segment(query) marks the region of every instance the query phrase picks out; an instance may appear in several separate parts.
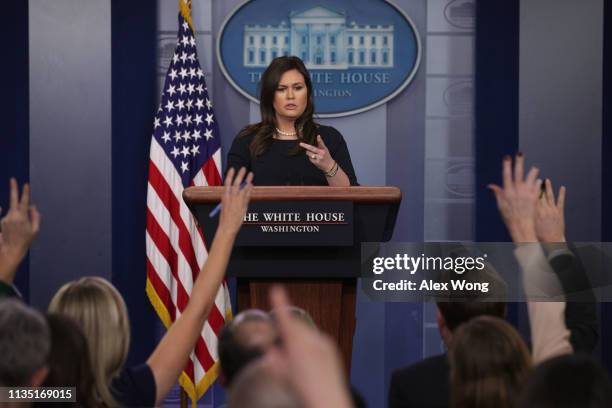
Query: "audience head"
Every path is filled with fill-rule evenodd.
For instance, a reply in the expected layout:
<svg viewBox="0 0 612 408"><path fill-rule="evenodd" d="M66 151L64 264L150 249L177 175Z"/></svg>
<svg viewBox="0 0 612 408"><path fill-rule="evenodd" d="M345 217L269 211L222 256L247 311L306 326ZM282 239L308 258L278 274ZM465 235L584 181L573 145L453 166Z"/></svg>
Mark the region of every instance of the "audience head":
<svg viewBox="0 0 612 408"><path fill-rule="evenodd" d="M109 386L113 378L118 375L127 357L130 339L129 322L126 305L121 295L111 283L104 279L97 277L86 277L70 282L61 287L50 302L49 312L62 314L71 318L80 326L88 342L90 357L97 389L103 401L108 405L116 404L109 390Z"/></svg>
<svg viewBox="0 0 612 408"><path fill-rule="evenodd" d="M483 316L489 316L505 318L507 304L503 301L506 297L507 288L505 283L490 264L485 263L486 267L481 270L474 270L458 275L453 270L442 272L439 278L441 282L448 282L459 277L463 280L476 283L485 282L489 283L489 291L485 293L460 291L450 291L447 296L441 296L436 299L438 313L437 318L440 334L447 348L452 340L452 335L456 328L476 317Z"/></svg>
<svg viewBox="0 0 612 408"><path fill-rule="evenodd" d="M502 319L488 316L481 316L459 326L454 333L449 352L449 359L451 370L451 406L456 407L509 407L514 406L514 399L522 387L527 377L531 365L530 355L526 345L519 334L512 326Z"/></svg>
<svg viewBox="0 0 612 408"><path fill-rule="evenodd" d="M304 323L308 326L314 329L317 329L316 323L314 321L311 315L305 310L299 307L291 305L286 307L290 312L292 316L298 320L302 321ZM279 310L278 309L274 309L270 311L270 315L273 320L276 321Z"/></svg>
<svg viewBox="0 0 612 408"><path fill-rule="evenodd" d="M274 324L270 316L266 312L259 310L253 309L241 312L231 321L226 324L222 329L218 338L218 349L221 371L221 380L225 387L230 387L237 375L247 364L261 357L276 342L277 334Z"/></svg>
<svg viewBox="0 0 612 408"><path fill-rule="evenodd" d="M0 300L0 386L41 386L48 372L47 361L51 345L48 325L43 316L37 311L14 299Z"/></svg>
<svg viewBox="0 0 612 408"><path fill-rule="evenodd" d="M303 407L303 403L291 384L285 371L282 367L283 363L279 361L273 362L274 358L265 357L255 362L253 362L240 373L235 379L229 394L229 398L228 407L233 408L247 407L254 408L299 408Z"/></svg>
<svg viewBox="0 0 612 408"><path fill-rule="evenodd" d="M523 407L544 408L597 408L612 407L612 382L607 372L587 355L579 354L571 354L554 358L542 363L532 372L522 393L519 406Z"/></svg>
<svg viewBox="0 0 612 408"><path fill-rule="evenodd" d="M96 405L95 398L96 393L94 380L91 366L87 341L80 327L71 318L53 313L46 316L51 335L51 349L48 361L49 367L49 373L43 385L47 387L76 387L76 399L80 406L89 407Z"/></svg>

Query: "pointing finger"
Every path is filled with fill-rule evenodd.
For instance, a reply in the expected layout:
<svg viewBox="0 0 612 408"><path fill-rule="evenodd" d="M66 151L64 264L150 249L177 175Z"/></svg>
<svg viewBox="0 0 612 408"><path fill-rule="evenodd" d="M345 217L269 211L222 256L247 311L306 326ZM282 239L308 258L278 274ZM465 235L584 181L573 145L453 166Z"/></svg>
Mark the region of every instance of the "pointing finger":
<svg viewBox="0 0 612 408"><path fill-rule="evenodd" d="M12 209L17 208L19 202L18 197L18 188L16 179L14 177L10 178L10 205L9 210Z"/></svg>
<svg viewBox="0 0 612 408"><path fill-rule="evenodd" d="M323 138L319 135L317 135L317 144L320 148L325 149L326 147L325 142L324 144Z"/></svg>
<svg viewBox="0 0 612 408"><path fill-rule="evenodd" d="M27 212L28 208L29 208L30 196L30 188L29 183L27 183L23 186L21 199L19 205L21 211Z"/></svg>

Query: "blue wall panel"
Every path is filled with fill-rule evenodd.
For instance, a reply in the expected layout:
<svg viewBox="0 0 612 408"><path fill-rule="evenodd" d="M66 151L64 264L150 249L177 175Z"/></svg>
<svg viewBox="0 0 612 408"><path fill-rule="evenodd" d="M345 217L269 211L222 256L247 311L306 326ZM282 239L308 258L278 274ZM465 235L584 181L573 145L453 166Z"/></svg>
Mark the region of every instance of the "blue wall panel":
<svg viewBox="0 0 612 408"><path fill-rule="evenodd" d="M499 215L493 194L486 187L490 182L501 184L501 162L503 157L508 154L512 155L517 151L519 143L518 128L519 30L519 0L508 0L503 2L477 1L476 72L476 203L476 241L484 242L491 241L508 241L509 237Z"/></svg>
<svg viewBox="0 0 612 408"><path fill-rule="evenodd" d="M604 6L604 40L603 83L602 148L602 221L602 241L608 242L612 241L612 159L612 105L612 4L608 1ZM612 302L602 304L601 316L602 334L601 338L602 350L602 359L608 370L612 373Z"/></svg>
<svg viewBox="0 0 612 408"><path fill-rule="evenodd" d="M126 300L131 320L132 341L128 365L145 362L159 340L156 331L157 317L145 293L146 273L145 228L145 218L149 147L151 138L153 120L157 102L156 77L157 61L157 8L155 3L149 0L127 1L113 0L112 5L112 160L112 280Z"/></svg>
<svg viewBox="0 0 612 408"><path fill-rule="evenodd" d="M0 30L2 37L9 46L5 54L5 58L0 66L0 75L5 81L6 96L0 99L0 116L3 127L0 133L0 206L2 210L0 217L8 211L9 201L9 177L16 177L20 185L24 182L29 180L29 90L28 75L29 71L28 20L28 1L12 1L3 6L3 11L0 20ZM17 274L15 283L27 300L29 296L29 259L26 259L21 265Z"/></svg>

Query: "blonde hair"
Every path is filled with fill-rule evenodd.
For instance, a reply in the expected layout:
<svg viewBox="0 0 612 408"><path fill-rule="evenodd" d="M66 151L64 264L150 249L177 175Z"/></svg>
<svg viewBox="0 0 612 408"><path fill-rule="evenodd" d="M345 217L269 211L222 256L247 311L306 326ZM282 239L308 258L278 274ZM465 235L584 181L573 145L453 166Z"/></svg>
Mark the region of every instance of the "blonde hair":
<svg viewBox="0 0 612 408"><path fill-rule="evenodd" d="M75 320L81 327L88 342L91 365L93 369L97 391L104 404L108 406L118 406L110 391L110 385L113 378L118 375L126 360L129 348L130 338L129 320L126 306L122 297L115 287L105 279L97 277L85 277L78 280L70 282L61 287L54 296L49 306L49 311L65 315Z"/></svg>

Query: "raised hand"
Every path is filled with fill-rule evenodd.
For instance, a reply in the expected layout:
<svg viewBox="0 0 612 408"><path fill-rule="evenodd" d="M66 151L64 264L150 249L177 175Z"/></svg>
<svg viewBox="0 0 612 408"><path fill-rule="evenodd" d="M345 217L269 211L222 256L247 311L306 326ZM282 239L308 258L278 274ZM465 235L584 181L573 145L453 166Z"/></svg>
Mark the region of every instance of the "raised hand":
<svg viewBox="0 0 612 408"><path fill-rule="evenodd" d="M538 201L536 215L536 233L539 241L547 243L558 243L565 242L565 227L564 212L566 189L563 185L560 187L557 200L555 197L551 181L547 178L545 181L545 188Z"/></svg>
<svg viewBox="0 0 612 408"><path fill-rule="evenodd" d="M512 169L512 159L508 156L503 159L503 187L492 184L487 187L492 190L495 195L498 208L514 242L537 242L535 226L535 222L537 203L540 191L541 180L537 179L539 169L532 167L525 178L524 173L524 157L520 152L515 158L514 169Z"/></svg>
<svg viewBox="0 0 612 408"><path fill-rule="evenodd" d="M317 135L317 147L301 142L300 141L300 146L305 149L310 162L322 171L326 173L330 171L333 167L335 163L334 159L332 158L328 149L324 143L322 137L319 135Z"/></svg>
<svg viewBox="0 0 612 408"><path fill-rule="evenodd" d="M15 273L19 264L26 254L31 244L38 233L40 226L40 214L34 206L30 206L30 189L28 184L24 184L21 199L19 196L18 186L15 178L10 178L10 203L9 210L4 218L0 221L2 232L0 235L0 280L9 283L13 282Z"/></svg>
<svg viewBox="0 0 612 408"><path fill-rule="evenodd" d="M227 173L224 185L225 186L221 204L221 211L219 225L219 229L231 233L236 234L240 228L247 210L252 188L253 173L251 172L247 175L245 180L246 169L242 167L234 178L235 171L232 167ZM242 186L244 180L246 185Z"/></svg>

